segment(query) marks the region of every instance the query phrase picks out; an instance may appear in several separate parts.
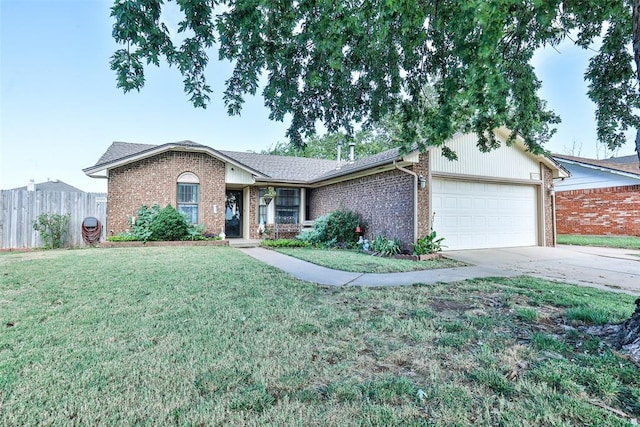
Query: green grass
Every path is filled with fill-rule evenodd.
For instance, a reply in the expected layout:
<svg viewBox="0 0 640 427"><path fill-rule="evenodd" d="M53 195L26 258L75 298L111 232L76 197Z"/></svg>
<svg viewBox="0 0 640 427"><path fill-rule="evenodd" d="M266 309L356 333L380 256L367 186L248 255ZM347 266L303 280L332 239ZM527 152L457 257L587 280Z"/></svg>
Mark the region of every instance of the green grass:
<svg viewBox="0 0 640 427"><path fill-rule="evenodd" d="M557 235L557 244L608 247L617 248L640 249L640 237L601 236L593 236L571 235Z"/></svg>
<svg viewBox="0 0 640 427"><path fill-rule="evenodd" d="M366 273L380 273L403 272L447 268L465 266L466 264L462 262L444 257L437 259L425 261L417 261L368 255L360 251L348 250L303 248L278 248L277 251L284 254L319 265L333 269L351 272Z"/></svg>
<svg viewBox="0 0 640 427"><path fill-rule="evenodd" d="M613 353L578 327L591 322L619 322L632 314L633 296L553 283L529 277L473 280L444 285L377 288L321 287L296 280L229 247L158 247L45 251L4 254L0 260L0 425L229 425L233 426L298 425L358 426L365 425L630 425L629 419L601 407L605 404L634 418L640 417L640 378L637 367ZM582 313L569 311L577 306L585 308Z"/></svg>

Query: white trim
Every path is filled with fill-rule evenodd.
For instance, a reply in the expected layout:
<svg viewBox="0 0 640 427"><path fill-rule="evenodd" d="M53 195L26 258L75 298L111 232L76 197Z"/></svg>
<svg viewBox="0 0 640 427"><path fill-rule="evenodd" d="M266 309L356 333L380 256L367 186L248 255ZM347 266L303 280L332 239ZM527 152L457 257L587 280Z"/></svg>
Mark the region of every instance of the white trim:
<svg viewBox="0 0 640 427"><path fill-rule="evenodd" d="M197 175L191 172L184 172L179 175L177 179L177 183L188 184L200 184L199 179Z"/></svg>
<svg viewBox="0 0 640 427"><path fill-rule="evenodd" d="M434 172L430 175L434 178L448 179L468 181L480 182L489 182L509 184L534 185L541 185L543 180L529 180L513 178L508 178L494 177L478 175L469 175L450 173Z"/></svg>
<svg viewBox="0 0 640 427"><path fill-rule="evenodd" d="M260 177L264 177L263 173L245 166L210 147L204 146L200 146L186 145L174 143L168 143L132 155L99 165L84 169L85 174L91 177L99 177L104 176L105 171L112 169L152 157L162 153L174 151L181 152L185 152L202 153L207 154L225 163L229 163L254 175Z"/></svg>

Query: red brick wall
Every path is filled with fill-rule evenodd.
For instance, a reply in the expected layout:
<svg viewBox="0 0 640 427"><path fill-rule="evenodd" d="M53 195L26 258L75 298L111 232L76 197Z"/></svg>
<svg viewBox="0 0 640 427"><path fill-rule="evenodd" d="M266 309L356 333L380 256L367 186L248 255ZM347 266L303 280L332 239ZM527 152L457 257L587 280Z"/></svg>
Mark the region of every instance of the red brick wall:
<svg viewBox="0 0 640 427"><path fill-rule="evenodd" d="M640 185L567 191L556 192L556 207L557 229L558 234L605 235L640 236Z"/></svg>
<svg viewBox="0 0 640 427"><path fill-rule="evenodd" d="M542 166L543 172L543 209L544 213L545 241L543 242L543 246L555 246L554 220L553 203L553 197L548 189L553 186L553 177L551 169L544 165Z"/></svg>
<svg viewBox="0 0 640 427"><path fill-rule="evenodd" d="M407 250L413 240L413 184L414 178L405 172L393 170L314 189L309 192L310 215L312 219L339 209L348 209L359 213L368 224L365 236L371 240L380 234L386 237L400 239Z"/></svg>
<svg viewBox="0 0 640 427"><path fill-rule="evenodd" d="M199 179L199 199L198 222L205 225L205 233L219 233L224 226L225 184L225 163L204 153L166 152L153 157L135 162L110 171L108 187L107 220L107 229L109 234L122 232L129 228L127 218L135 216L138 208L142 205L152 206L155 202L164 208L168 203L176 208L177 179L183 172L193 172ZM213 213L213 204L217 205L217 214Z"/></svg>
<svg viewBox="0 0 640 427"><path fill-rule="evenodd" d="M249 217L244 219L245 221L249 221L249 234L248 238L253 239L259 239L265 237L259 234L258 230L259 226L258 216L259 198L259 188L265 188L265 186L260 187L251 187L249 190L250 207L249 208Z"/></svg>
<svg viewBox="0 0 640 427"><path fill-rule="evenodd" d="M424 189L418 187L418 211L417 215L418 221L418 239L427 235L430 231L429 204L429 193L430 189L428 184ZM421 175L428 181L429 152L424 153L420 153L419 162L411 167L416 174Z"/></svg>

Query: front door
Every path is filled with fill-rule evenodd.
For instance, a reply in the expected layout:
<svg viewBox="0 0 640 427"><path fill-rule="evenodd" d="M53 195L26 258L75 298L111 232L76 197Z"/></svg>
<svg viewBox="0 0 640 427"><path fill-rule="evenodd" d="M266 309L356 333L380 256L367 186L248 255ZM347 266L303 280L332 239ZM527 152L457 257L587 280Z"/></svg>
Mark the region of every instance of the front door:
<svg viewBox="0 0 640 427"><path fill-rule="evenodd" d="M227 238L237 238L242 237L242 202L243 192L240 190L227 190L226 193L225 216L225 234Z"/></svg>

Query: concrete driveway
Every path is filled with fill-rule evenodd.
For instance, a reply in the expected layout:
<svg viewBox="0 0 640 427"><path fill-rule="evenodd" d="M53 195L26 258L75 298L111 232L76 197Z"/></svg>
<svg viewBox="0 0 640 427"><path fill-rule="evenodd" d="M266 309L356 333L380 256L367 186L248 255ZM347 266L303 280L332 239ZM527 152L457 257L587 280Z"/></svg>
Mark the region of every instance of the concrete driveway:
<svg viewBox="0 0 640 427"><path fill-rule="evenodd" d="M560 245L556 247L530 247L451 251L444 252L449 257L480 266L498 268L506 271L570 283L601 288L613 291L621 291L640 295L640 249L618 249Z"/></svg>

